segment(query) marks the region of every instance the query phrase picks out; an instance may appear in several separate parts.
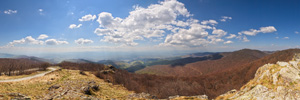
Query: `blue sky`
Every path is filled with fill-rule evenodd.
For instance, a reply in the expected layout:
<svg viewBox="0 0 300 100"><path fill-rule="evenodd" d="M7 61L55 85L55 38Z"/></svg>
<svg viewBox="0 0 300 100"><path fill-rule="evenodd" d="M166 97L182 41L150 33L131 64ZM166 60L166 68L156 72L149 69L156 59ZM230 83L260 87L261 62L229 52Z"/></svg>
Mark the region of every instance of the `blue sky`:
<svg viewBox="0 0 300 100"><path fill-rule="evenodd" d="M149 51L166 52L189 52L222 51L231 51L246 48L265 50L278 50L290 48L298 48L300 36L300 0L177 0L163 0L159 1L155 0L28 0L24 1L16 0L0 0L0 52L22 54L27 53L32 54L74 52L99 52L103 51L124 52L145 52Z"/></svg>

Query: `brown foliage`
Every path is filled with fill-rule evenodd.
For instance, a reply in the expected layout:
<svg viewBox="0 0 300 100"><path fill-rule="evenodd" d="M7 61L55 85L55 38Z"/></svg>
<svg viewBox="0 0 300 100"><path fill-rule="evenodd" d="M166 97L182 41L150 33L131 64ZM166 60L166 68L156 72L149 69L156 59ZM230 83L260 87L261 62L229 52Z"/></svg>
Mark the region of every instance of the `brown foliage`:
<svg viewBox="0 0 300 100"><path fill-rule="evenodd" d="M34 61L28 59L22 58L24 59L14 59L4 58L0 58L0 75L4 74L9 76L13 75L17 75L28 74L32 73L38 70L47 70L45 69L51 65L49 63Z"/></svg>
<svg viewBox="0 0 300 100"><path fill-rule="evenodd" d="M78 70L87 71L99 71L104 69L105 67L106 66L102 64L88 63L75 63L69 62L63 61L65 62L61 62L61 63L57 65L59 66L66 69Z"/></svg>
<svg viewBox="0 0 300 100"><path fill-rule="evenodd" d="M266 54L262 52L257 50L244 49L242 50L241 50L233 52L221 53L224 57L220 59L214 60L198 61L198 62L186 64L185 66L181 67L173 67L170 65L156 65L147 67L139 71L137 71L137 73L141 72L148 73L146 72L153 73L158 75L171 76L178 76L189 77L203 75L207 74L226 69L233 67L240 66L246 64L250 62L258 59L265 56Z"/></svg>
<svg viewBox="0 0 300 100"><path fill-rule="evenodd" d="M214 98L219 95L225 93L230 90L235 89L239 89L243 85L253 78L256 71L259 67L265 64L270 63L275 63L278 61L286 61L291 60L295 53L300 53L300 49L288 49L290 50L279 51L256 60L247 62L244 64L240 64L233 67L223 67L223 70L218 70L208 74L200 76L191 76L187 77L173 76L160 76L156 75L140 74L130 73L124 70L115 69L114 73L103 73L102 69L103 70L109 70L109 68L101 67L99 66L104 66L101 64L97 65L91 64L83 64L69 63L69 65L75 66L77 67L66 66L67 64L61 64L63 68L79 69L87 71L92 71L98 77L105 80L108 80L114 84L121 84L129 90L137 92L146 92L156 96L159 98L166 98L170 96L178 95L189 96L206 94L210 99ZM259 57L261 55L256 55L256 53L252 55L246 55L239 51L236 55ZM233 58L230 60L237 60L237 58ZM98 65L99 67L94 67Z"/></svg>

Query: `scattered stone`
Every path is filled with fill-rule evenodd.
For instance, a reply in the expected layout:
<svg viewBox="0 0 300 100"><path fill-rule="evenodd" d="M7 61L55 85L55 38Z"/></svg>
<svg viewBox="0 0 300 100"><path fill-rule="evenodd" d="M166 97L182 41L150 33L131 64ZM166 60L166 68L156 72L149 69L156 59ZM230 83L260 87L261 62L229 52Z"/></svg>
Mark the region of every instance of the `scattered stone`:
<svg viewBox="0 0 300 100"><path fill-rule="evenodd" d="M108 79L106 79L106 82L110 83L112 82Z"/></svg>
<svg viewBox="0 0 300 100"><path fill-rule="evenodd" d="M88 84L95 84L97 82L93 81L89 81Z"/></svg>
<svg viewBox="0 0 300 100"><path fill-rule="evenodd" d="M58 85L52 85L52 86L48 88L48 90L57 89L61 86Z"/></svg>
<svg viewBox="0 0 300 100"><path fill-rule="evenodd" d="M110 69L114 71L117 69L113 66L109 66L109 70Z"/></svg>
<svg viewBox="0 0 300 100"><path fill-rule="evenodd" d="M98 91L100 90L99 86L100 88L100 85L93 85L91 86L93 90Z"/></svg>
<svg viewBox="0 0 300 100"><path fill-rule="evenodd" d="M52 82L48 81L47 84L48 85L52 84Z"/></svg>
<svg viewBox="0 0 300 100"><path fill-rule="evenodd" d="M80 71L80 74L83 75L87 75L84 71Z"/></svg>
<svg viewBox="0 0 300 100"><path fill-rule="evenodd" d="M12 100L31 100L31 98L23 94L19 93L9 93L1 95L4 96L2 95L7 95L12 98L10 99ZM0 97L1 97L2 96L0 96Z"/></svg>
<svg viewBox="0 0 300 100"><path fill-rule="evenodd" d="M99 86L100 87L99 85L89 85L85 87L82 87L81 90L82 90L84 94L91 95L93 95L93 92L98 91L100 90Z"/></svg>

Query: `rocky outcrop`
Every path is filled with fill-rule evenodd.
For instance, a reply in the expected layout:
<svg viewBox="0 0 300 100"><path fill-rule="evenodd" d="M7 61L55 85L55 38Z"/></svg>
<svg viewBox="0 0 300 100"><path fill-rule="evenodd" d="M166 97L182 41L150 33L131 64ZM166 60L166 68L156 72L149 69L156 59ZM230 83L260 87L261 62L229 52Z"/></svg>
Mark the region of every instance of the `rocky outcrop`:
<svg viewBox="0 0 300 100"><path fill-rule="evenodd" d="M217 99L227 99L246 100L250 100L254 99L261 100L300 100L300 54L295 54L295 56L293 60L288 62L281 62L279 61L275 64L267 64L263 66L258 69L255 75L255 78L242 87L239 91L230 93L223 94L216 98Z"/></svg>
<svg viewBox="0 0 300 100"><path fill-rule="evenodd" d="M88 95L93 95L94 92L99 91L100 87L99 83L97 83L94 81L87 81L89 82L82 80L75 80L73 81L66 81L62 83L57 85L53 85L48 88L49 91L48 94L46 94L44 98L47 99L63 99L65 97L80 98L93 99L97 99ZM62 87L63 86L65 87Z"/></svg>

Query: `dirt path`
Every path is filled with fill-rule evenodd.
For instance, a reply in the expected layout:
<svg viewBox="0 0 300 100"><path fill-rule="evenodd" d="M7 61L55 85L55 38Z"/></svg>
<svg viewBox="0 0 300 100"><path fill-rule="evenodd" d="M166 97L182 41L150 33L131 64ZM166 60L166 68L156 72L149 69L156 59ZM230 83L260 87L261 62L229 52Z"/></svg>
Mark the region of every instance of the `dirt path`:
<svg viewBox="0 0 300 100"><path fill-rule="evenodd" d="M50 71L48 71L38 74L31 76L20 78L14 79L0 80L0 84L2 82L15 82L20 81L27 80L39 77L43 76L47 74L56 70L58 70L58 68L54 68L51 67L47 69L50 69Z"/></svg>

